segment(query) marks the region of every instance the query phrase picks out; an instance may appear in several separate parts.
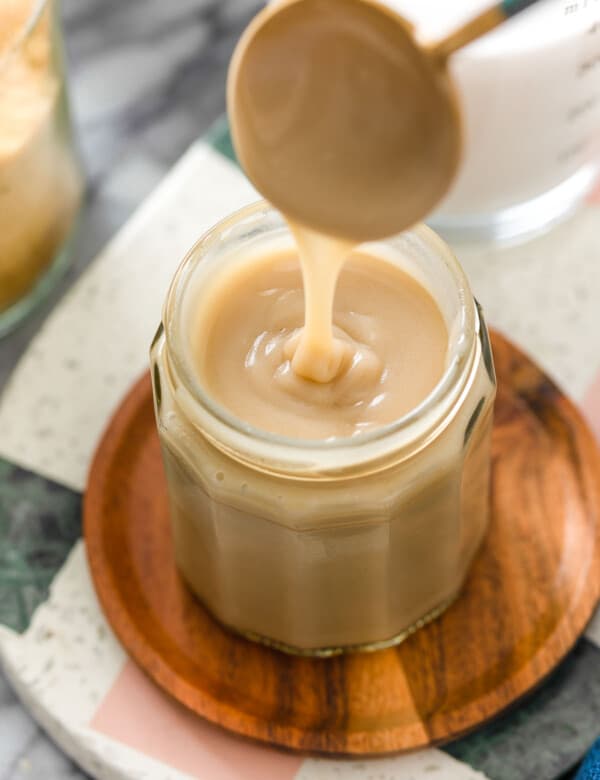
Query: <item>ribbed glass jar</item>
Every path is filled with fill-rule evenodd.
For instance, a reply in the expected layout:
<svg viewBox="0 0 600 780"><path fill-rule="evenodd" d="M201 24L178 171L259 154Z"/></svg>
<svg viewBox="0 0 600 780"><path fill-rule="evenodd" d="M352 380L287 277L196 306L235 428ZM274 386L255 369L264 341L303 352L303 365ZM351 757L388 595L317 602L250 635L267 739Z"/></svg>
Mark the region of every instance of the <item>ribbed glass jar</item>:
<svg viewBox="0 0 600 780"><path fill-rule="evenodd" d="M243 210L220 223L194 246L179 269L167 297L162 320L151 353L156 415L169 489L171 517L176 563L184 579L215 617L236 631L294 653L327 655L349 649L380 647L398 642L446 608L457 595L487 527L490 446L495 380L486 327L463 272L447 246L430 230L422 226L394 238L367 245L364 249L411 273L434 295L451 334L445 374L430 395L411 413L389 425L348 438L319 441L293 439L261 431L232 416L204 391L194 370L190 347L193 313L219 274L245 260L245 249L253 254L293 243L283 218L263 202Z"/></svg>

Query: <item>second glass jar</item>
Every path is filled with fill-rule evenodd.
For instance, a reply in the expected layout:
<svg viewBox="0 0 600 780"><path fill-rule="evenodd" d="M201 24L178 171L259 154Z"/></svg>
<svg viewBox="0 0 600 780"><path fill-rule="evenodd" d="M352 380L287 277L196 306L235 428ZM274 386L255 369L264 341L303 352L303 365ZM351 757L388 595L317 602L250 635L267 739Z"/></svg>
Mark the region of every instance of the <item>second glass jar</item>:
<svg viewBox="0 0 600 780"><path fill-rule="evenodd" d="M0 5L0 335L14 327L46 293L66 266L68 240L75 222L83 190L83 176L74 144L67 101L64 66L56 0L15 0Z"/></svg>

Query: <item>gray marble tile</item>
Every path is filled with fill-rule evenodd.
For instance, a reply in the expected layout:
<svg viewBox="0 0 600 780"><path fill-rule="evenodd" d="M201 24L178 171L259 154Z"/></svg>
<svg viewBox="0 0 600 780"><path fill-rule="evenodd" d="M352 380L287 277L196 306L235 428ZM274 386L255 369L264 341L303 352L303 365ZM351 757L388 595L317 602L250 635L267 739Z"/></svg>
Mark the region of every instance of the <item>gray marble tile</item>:
<svg viewBox="0 0 600 780"><path fill-rule="evenodd" d="M30 716L22 707L2 676L0 678L0 780L66 780L84 780L87 776L76 767L41 731Z"/></svg>
<svg viewBox="0 0 600 780"><path fill-rule="evenodd" d="M3 776L3 780L82 780L88 777L62 753L38 730L23 755L19 757L9 772Z"/></svg>
<svg viewBox="0 0 600 780"><path fill-rule="evenodd" d="M38 730L33 722L18 703L14 700L2 704L0 715L2 726L2 738L0 742L0 777L4 778L9 775L21 756L29 747L36 735ZM6 684L1 680L0 683Z"/></svg>

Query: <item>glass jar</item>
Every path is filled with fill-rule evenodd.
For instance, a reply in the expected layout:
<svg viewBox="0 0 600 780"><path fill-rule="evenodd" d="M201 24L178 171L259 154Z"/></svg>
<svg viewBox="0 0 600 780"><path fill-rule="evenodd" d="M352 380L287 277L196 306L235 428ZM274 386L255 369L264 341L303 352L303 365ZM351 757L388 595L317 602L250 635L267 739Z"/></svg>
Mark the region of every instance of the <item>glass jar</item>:
<svg viewBox="0 0 600 780"><path fill-rule="evenodd" d="M74 148L67 103L57 6L53 0L10 0L0 4L0 335L15 325L48 290L66 264L66 243L74 223L83 190L83 179Z"/></svg>
<svg viewBox="0 0 600 780"><path fill-rule="evenodd" d="M294 653L327 655L349 649L376 648L396 643L445 609L458 594L487 527L490 448L495 379L486 327L463 272L447 246L424 225L387 241L365 245L365 250L409 272L433 294L448 325L449 345L446 372L431 394L411 413L389 425L348 438L319 441L288 438L259 430L230 414L205 393L194 370L190 346L195 310L218 275L258 253L294 246L285 222L267 203L257 203L220 222L194 246L178 270L167 297L160 326L151 349L155 410L167 478L176 565L192 590L219 621L246 636Z"/></svg>
<svg viewBox="0 0 600 780"><path fill-rule="evenodd" d="M444 236L454 239L495 239L500 241L525 238L545 229L571 213L590 191L600 175L600 2L596 0L550 0L538 4L451 57L449 64L458 89L464 120L464 155L456 180L440 207L428 222ZM383 0L414 23L419 38L425 42L439 40L464 21L490 6L490 0Z"/></svg>

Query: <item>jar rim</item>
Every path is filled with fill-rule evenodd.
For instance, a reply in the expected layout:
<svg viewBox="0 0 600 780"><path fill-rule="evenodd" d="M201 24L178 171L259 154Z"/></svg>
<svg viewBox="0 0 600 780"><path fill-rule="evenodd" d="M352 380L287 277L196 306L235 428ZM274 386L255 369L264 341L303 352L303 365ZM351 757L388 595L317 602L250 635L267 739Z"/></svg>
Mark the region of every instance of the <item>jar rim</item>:
<svg viewBox="0 0 600 780"><path fill-rule="evenodd" d="M181 348L181 318L177 316L194 270L209 250L231 229L244 220L280 214L266 200L260 200L236 211L219 222L201 236L187 253L176 272L167 294L162 320L169 361L186 394L193 404L198 404L222 425L236 434L272 446L309 454L335 453L351 446L353 453L363 445L370 445L408 431L431 412L453 392L462 377L466 376L470 367L473 345L478 325L478 315L467 277L448 245L432 230L422 223L403 233L414 235L435 251L442 259L456 285L459 299L459 325L450 338L450 359L442 377L426 398L409 412L388 424L349 436L320 439L306 439L291 437L257 428L234 415L210 396L203 388Z"/></svg>
<svg viewBox="0 0 600 780"><path fill-rule="evenodd" d="M0 51L0 74L5 66L9 63L10 59L23 47L27 40L34 31L46 7L49 6L52 0L37 0L33 3L29 14L23 25L21 26L13 40L4 51Z"/></svg>

